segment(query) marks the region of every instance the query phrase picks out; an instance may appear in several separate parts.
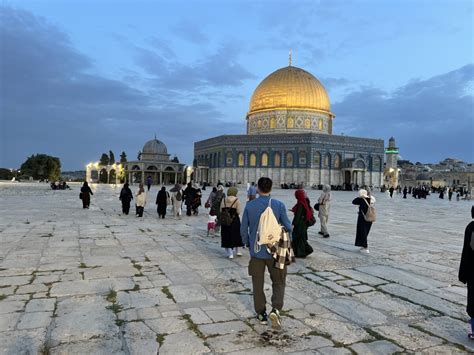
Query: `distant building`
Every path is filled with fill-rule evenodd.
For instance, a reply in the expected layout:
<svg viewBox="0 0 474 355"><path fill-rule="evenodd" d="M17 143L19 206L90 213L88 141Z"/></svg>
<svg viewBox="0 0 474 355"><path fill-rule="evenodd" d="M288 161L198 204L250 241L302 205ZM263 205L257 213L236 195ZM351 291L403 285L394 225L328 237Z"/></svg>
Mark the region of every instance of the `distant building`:
<svg viewBox="0 0 474 355"><path fill-rule="evenodd" d="M473 187L474 183L474 164L465 162L458 159L448 158L436 164L424 164L420 163L412 164L411 162L403 161L398 162L400 169L401 167L400 185L405 186L415 186L423 184L437 187L440 186L445 186L457 188L462 187L470 191Z"/></svg>
<svg viewBox="0 0 474 355"><path fill-rule="evenodd" d="M133 183L145 182L148 177L151 177L153 184L163 184L165 185L183 182L184 164L179 163L177 156L170 160L170 154L168 154L166 145L155 138L147 142L142 149L139 159L125 163L124 171L125 179L130 182Z"/></svg>
<svg viewBox="0 0 474 355"><path fill-rule="evenodd" d="M124 181L132 183L144 183L148 177L151 177L153 184L173 184L177 182L183 182L185 178L183 175L184 169L184 164L180 164L176 156L170 159L170 154L167 153L167 148L165 144L155 138L155 139L146 142L137 160L129 161L122 163L117 163L110 165L102 165L98 162L94 163L89 163L86 167L86 180L89 182L103 182L117 184Z"/></svg>
<svg viewBox="0 0 474 355"><path fill-rule="evenodd" d="M78 181L82 180L83 181L86 177L86 171L82 170L80 171L62 171L61 174L61 178L66 181L70 181L68 180L74 181Z"/></svg>
<svg viewBox="0 0 474 355"><path fill-rule="evenodd" d="M365 185L381 186L383 177L384 149L384 140L376 139L333 135L333 121L335 116L330 109L329 96L320 81L307 71L293 66L287 66L272 73L263 80L253 93L246 118L247 128L247 135L223 135L196 142L194 146L194 181L216 184L218 181L238 183L256 182L261 176L271 177L276 185L287 183L311 185L327 184L343 186L349 188L355 185Z"/></svg>

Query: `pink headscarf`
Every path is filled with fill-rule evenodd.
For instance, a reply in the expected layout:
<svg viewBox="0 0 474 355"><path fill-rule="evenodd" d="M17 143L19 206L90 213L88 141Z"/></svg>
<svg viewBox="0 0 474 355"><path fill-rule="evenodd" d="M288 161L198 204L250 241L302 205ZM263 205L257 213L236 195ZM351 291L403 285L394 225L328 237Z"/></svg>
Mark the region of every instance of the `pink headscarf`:
<svg viewBox="0 0 474 355"><path fill-rule="evenodd" d="M293 212L296 213L299 205L301 205L304 207L306 214L306 221L309 221L313 216L313 212L308 204L306 192L302 189L300 189L295 191L295 196L297 200L297 202L295 205L292 209Z"/></svg>

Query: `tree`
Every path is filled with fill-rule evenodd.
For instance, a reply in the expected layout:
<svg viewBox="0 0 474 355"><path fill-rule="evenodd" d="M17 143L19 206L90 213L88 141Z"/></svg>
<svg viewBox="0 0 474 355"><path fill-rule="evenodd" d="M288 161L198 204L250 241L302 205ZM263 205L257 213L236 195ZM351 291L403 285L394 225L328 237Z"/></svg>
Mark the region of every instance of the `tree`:
<svg viewBox="0 0 474 355"><path fill-rule="evenodd" d="M172 162L179 163L179 160L177 156L174 156L172 160Z"/></svg>
<svg viewBox="0 0 474 355"><path fill-rule="evenodd" d="M110 149L109 152L109 164L111 165L115 164L115 158L114 154Z"/></svg>
<svg viewBox="0 0 474 355"><path fill-rule="evenodd" d="M143 152L139 151L137 157L138 160L140 160L142 153Z"/></svg>
<svg viewBox="0 0 474 355"><path fill-rule="evenodd" d="M127 157L125 152L123 151L120 156L120 163L123 164L127 162Z"/></svg>
<svg viewBox="0 0 474 355"><path fill-rule="evenodd" d="M50 156L45 154L37 154L30 157L20 166L21 174L33 177L35 179L40 179L59 180L61 173L61 164L59 158Z"/></svg>
<svg viewBox="0 0 474 355"><path fill-rule="evenodd" d="M1 168L0 169L0 180L11 180L15 175L16 174L9 169Z"/></svg>
<svg viewBox="0 0 474 355"><path fill-rule="evenodd" d="M107 166L109 163L109 156L105 153L103 153L100 159L100 163L99 164L103 166Z"/></svg>

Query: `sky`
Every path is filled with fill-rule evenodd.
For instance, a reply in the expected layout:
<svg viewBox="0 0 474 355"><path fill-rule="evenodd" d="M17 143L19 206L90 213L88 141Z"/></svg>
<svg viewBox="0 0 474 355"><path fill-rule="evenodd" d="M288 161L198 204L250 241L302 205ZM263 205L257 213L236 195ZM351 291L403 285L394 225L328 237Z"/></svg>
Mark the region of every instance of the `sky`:
<svg viewBox="0 0 474 355"><path fill-rule="evenodd" d="M474 163L474 93L473 2L456 0L289 1L217 1L86 0L14 1L4 0L0 6L0 167L17 168L29 155L42 153L60 157L63 170L82 170L88 162L97 161L103 152L114 151L116 158L125 150L129 160L135 159L145 142L156 137L167 145L169 153L189 165L193 161L193 142L223 134L244 134L246 116L251 95L259 83L272 72L288 65L288 51L293 50L293 65L307 70L320 80L329 93L334 120L334 133L387 140L395 136L402 159L434 163L450 156Z"/></svg>

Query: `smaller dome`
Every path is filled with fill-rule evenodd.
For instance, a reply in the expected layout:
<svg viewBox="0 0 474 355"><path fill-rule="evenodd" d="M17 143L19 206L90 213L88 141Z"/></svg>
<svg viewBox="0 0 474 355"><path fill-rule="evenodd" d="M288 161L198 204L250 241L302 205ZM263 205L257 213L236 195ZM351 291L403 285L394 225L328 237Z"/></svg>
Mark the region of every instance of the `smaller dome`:
<svg viewBox="0 0 474 355"><path fill-rule="evenodd" d="M142 153L147 154L167 154L167 148L165 144L155 138L155 139L149 141L145 144L143 148Z"/></svg>

